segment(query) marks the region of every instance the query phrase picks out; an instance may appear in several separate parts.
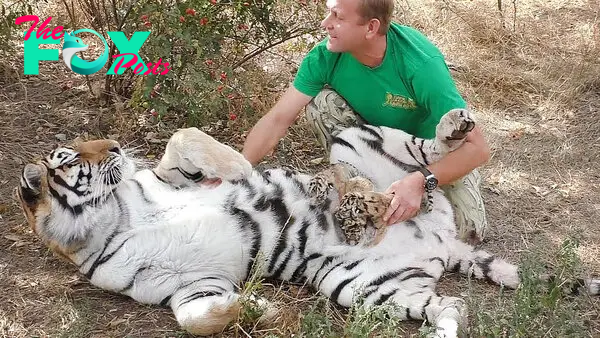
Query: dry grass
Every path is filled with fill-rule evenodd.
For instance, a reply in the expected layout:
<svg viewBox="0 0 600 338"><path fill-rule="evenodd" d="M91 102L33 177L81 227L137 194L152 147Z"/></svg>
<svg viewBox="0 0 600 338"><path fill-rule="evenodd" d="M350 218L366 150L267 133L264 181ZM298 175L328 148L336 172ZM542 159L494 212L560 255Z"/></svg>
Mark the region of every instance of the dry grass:
<svg viewBox="0 0 600 338"><path fill-rule="evenodd" d="M505 11L499 14L494 1L414 1L398 1L398 19L424 31L461 70L455 74L461 91L475 110L492 148L493 157L482 170L490 230L483 248L516 262L533 249L551 252L570 234L576 233L581 241L578 253L587 272L600 276L600 232L597 227L600 216L600 120L596 117L600 107L600 4L596 1L520 0L514 16L512 2L504 1ZM46 64L40 76L22 76L22 57L0 68L0 187L0 328L0 336L14 337L45 336L93 337L114 336L151 337L184 336L168 310L136 304L131 300L99 290L77 276L75 269L50 254L30 233L12 196L12 188L18 184L20 166L53 147L58 133L66 134L67 138L114 136L123 143L139 147L140 156L158 157L164 144L151 143L144 138L148 132L155 132L158 138L165 138L184 121L175 115L159 125L149 117L127 110L117 114L111 109L100 107L86 91L83 79L65 71L61 65ZM221 336L289 336L300 329L302 316L315 304L316 296L304 288L288 284L263 282L262 289L266 296L284 305L274 324L263 327L236 325ZM248 86L252 86L254 108L264 113L290 80L304 41L282 45L275 53L286 55L288 61L247 68ZM323 155L301 119L265 166L285 164L311 171L320 166L310 161ZM245 133L259 116L248 114L240 117L237 124L203 126L217 138L240 149ZM589 325L589 336L600 336L599 300L583 299L582 315ZM470 292L480 304L493 304L498 295L496 287L475 282ZM453 277L442 280L441 292L465 296L469 281ZM347 326L345 312L331 305L326 311L336 327ZM403 325L407 335L417 333L419 323ZM558 262L549 254L542 258L551 268Z"/></svg>

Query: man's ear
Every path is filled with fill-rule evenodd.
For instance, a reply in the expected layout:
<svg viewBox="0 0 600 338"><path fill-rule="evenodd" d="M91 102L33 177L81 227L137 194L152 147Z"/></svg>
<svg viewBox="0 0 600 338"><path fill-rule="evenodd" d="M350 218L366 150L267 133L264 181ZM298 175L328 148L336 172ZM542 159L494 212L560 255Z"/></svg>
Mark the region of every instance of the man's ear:
<svg viewBox="0 0 600 338"><path fill-rule="evenodd" d="M376 18L372 18L374 19L369 20L368 25L368 34L373 35L379 34L379 29L381 25L381 22Z"/></svg>

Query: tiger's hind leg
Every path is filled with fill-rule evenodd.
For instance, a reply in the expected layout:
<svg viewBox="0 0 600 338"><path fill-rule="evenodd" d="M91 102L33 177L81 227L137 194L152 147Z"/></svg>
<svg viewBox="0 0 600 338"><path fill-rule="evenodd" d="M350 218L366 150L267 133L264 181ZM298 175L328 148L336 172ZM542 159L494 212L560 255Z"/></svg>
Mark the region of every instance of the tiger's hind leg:
<svg viewBox="0 0 600 338"><path fill-rule="evenodd" d="M208 335L220 332L231 322L237 319L240 308L239 295L234 289L233 284L228 281L210 277L208 277L189 284L182 287L174 293L168 301L180 326L187 331L195 335Z"/></svg>
<svg viewBox="0 0 600 338"><path fill-rule="evenodd" d="M485 279L499 285L502 285L512 289L516 289L520 283L520 279L518 271L518 266L507 262L492 255L482 250L476 250L469 245L455 239L451 247L450 257L447 265L446 270L458 272L462 273L466 275L471 275L478 279ZM600 279L580 278L572 285L563 290L568 294L576 295L582 292L592 296L596 296L600 295ZM551 275L543 275L539 278L544 282L548 282L555 277Z"/></svg>
<svg viewBox="0 0 600 338"><path fill-rule="evenodd" d="M464 142L468 133L475 127L475 122L468 109L453 109L446 113L441 119L436 128L436 133L435 142L437 150L442 152L442 156L446 153L450 152L461 146ZM434 159L435 162L438 159Z"/></svg>
<svg viewBox="0 0 600 338"><path fill-rule="evenodd" d="M412 291L406 289L397 291L383 303L375 301L374 305L385 304L391 304L392 314L403 320L425 320L436 329L430 336L435 337L453 338L458 336L460 332L465 329L468 324L467 317L467 309L464 300L460 298L439 295L430 289L411 289Z"/></svg>
<svg viewBox="0 0 600 338"><path fill-rule="evenodd" d="M478 279L486 279L496 284L505 286L514 289L519 285L519 280L518 267L499 258L483 250L477 250L473 247L457 239L452 239L448 246L450 249L449 258L446 267L447 271L459 272L466 275L471 275Z"/></svg>
<svg viewBox="0 0 600 338"><path fill-rule="evenodd" d="M172 135L167 144L164 154L154 172L160 179L176 186L192 186L196 184L213 185L220 184L221 180L235 180L250 176L253 166L245 159L243 155L234 149L220 142L196 128L191 128L181 129Z"/></svg>

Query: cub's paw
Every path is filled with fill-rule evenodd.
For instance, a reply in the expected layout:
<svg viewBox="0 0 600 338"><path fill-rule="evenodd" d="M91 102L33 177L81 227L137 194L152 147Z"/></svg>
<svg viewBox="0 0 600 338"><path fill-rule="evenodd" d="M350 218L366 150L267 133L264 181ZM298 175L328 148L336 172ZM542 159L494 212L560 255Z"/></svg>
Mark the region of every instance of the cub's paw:
<svg viewBox="0 0 600 338"><path fill-rule="evenodd" d="M468 109L452 109L443 116L438 125L436 131L436 137L441 141L448 144L452 151L453 150L460 146L468 133L475 127L475 123Z"/></svg>
<svg viewBox="0 0 600 338"><path fill-rule="evenodd" d="M308 187L308 192L311 199L315 204L321 204L325 202L334 188L334 184L322 175L318 174L312 178L309 182Z"/></svg>

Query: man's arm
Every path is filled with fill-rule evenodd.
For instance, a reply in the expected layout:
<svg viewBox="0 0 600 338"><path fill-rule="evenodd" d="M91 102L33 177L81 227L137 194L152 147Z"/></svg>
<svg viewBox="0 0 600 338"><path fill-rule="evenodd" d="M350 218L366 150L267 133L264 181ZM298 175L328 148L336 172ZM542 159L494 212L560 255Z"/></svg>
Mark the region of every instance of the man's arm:
<svg viewBox="0 0 600 338"><path fill-rule="evenodd" d="M266 155L272 151L280 139L286 134L287 130L294 122L298 116L302 108L308 104L312 98L300 92L291 85L284 93L271 110L258 121L247 136L242 152L246 159L253 165L258 164Z"/></svg>
<svg viewBox="0 0 600 338"><path fill-rule="evenodd" d="M439 161L428 166L428 168L438 179L440 185L445 185L453 182L469 173L474 169L484 164L489 160L490 154L489 146L484 138L480 128L477 125L472 131L468 133L465 142L457 149L449 153ZM389 207L384 216L384 220L387 224L391 224L411 218L418 212L421 204L421 199L424 193L424 177L422 173L417 171L412 173L401 180L394 182L386 191L386 193L393 193L394 197L391 202Z"/></svg>

